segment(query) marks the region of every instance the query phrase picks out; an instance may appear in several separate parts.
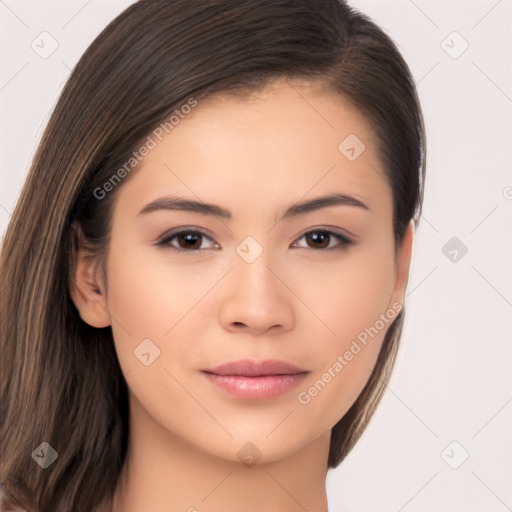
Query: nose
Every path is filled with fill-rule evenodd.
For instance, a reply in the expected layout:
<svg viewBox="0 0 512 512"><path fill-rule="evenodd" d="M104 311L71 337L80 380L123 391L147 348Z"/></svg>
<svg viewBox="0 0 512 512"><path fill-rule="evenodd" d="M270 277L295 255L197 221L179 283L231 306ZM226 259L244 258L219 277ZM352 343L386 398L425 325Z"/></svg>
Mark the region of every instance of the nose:
<svg viewBox="0 0 512 512"><path fill-rule="evenodd" d="M286 284L286 276L280 276L278 269L270 268L264 252L257 260L251 263L247 263L241 259L235 262L235 267L229 274L223 288L219 310L219 321L223 328L232 332L243 331L256 335L287 332L295 326L295 313L293 301L293 294Z"/></svg>

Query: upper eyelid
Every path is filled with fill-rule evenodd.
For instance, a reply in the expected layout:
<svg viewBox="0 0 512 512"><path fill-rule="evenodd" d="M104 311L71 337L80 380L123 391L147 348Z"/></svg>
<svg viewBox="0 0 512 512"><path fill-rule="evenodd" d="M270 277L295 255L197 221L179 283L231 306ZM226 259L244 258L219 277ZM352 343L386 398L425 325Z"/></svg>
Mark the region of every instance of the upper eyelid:
<svg viewBox="0 0 512 512"><path fill-rule="evenodd" d="M203 228L189 227L186 226L177 228L164 232L157 240L161 240L166 239L177 235L183 233L198 233L209 238L213 240L214 238L213 234L210 231Z"/></svg>
<svg viewBox="0 0 512 512"><path fill-rule="evenodd" d="M356 237L353 235L340 228L325 226L318 227L308 228L295 238L295 240L302 237L307 234L311 232L319 231L323 231L328 232L336 236L339 236L348 240L352 242L356 241Z"/></svg>

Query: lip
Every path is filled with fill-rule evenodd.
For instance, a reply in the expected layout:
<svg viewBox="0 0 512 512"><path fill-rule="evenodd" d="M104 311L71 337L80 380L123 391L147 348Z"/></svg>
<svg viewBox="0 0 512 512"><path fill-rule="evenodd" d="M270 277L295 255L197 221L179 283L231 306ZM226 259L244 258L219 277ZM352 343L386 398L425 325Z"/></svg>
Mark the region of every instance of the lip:
<svg viewBox="0 0 512 512"><path fill-rule="evenodd" d="M240 376L253 377L275 375L290 375L308 372L288 362L272 359L273 360L260 360L243 359L241 360L227 362L210 369L202 370L206 372L222 376Z"/></svg>
<svg viewBox="0 0 512 512"><path fill-rule="evenodd" d="M285 393L301 382L309 372L285 361L273 360L267 360L261 361L245 359L237 361L228 362L202 372L208 380L230 394L240 398L253 399L269 399Z"/></svg>

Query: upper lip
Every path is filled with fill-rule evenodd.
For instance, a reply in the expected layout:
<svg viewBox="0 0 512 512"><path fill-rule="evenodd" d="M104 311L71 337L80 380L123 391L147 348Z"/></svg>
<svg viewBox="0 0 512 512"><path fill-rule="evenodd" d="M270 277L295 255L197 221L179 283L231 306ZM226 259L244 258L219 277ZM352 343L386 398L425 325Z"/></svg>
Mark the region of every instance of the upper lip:
<svg viewBox="0 0 512 512"><path fill-rule="evenodd" d="M252 377L272 375L291 375L295 374L306 373L307 371L287 362L278 360L264 360L260 361L256 360L244 359L242 360L227 362L210 369L204 370L204 372L224 376L245 376Z"/></svg>

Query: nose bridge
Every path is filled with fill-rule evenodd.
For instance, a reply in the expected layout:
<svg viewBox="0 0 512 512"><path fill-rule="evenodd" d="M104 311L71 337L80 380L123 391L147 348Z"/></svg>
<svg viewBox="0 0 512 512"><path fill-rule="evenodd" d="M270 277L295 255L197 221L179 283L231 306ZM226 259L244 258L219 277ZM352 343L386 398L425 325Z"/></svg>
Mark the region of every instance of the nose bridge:
<svg viewBox="0 0 512 512"><path fill-rule="evenodd" d="M219 313L221 322L225 328L244 328L259 334L273 327L283 330L291 328L295 321L293 304L291 294L275 274L279 275L279 271L273 268L272 254L251 237L248 237L237 246L233 261L234 267L230 274L222 300Z"/></svg>
<svg viewBox="0 0 512 512"><path fill-rule="evenodd" d="M234 272L239 282L245 281L248 286L260 288L260 291L269 284L267 281L272 277L272 273L269 271L269 267L274 266L276 260L271 250L261 244L253 236L248 236L238 244L235 250L234 265L235 265ZM276 283L270 283L275 286Z"/></svg>

